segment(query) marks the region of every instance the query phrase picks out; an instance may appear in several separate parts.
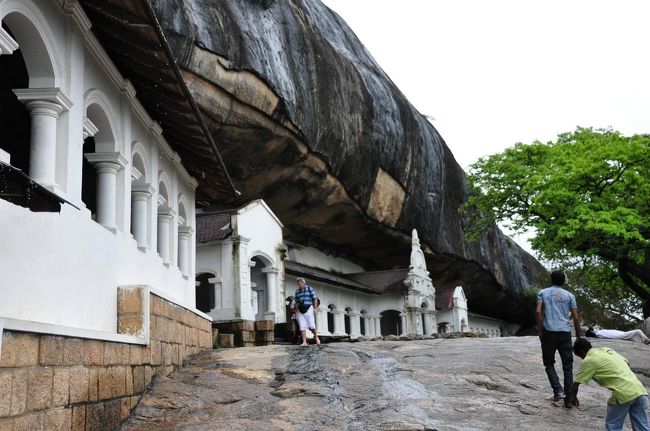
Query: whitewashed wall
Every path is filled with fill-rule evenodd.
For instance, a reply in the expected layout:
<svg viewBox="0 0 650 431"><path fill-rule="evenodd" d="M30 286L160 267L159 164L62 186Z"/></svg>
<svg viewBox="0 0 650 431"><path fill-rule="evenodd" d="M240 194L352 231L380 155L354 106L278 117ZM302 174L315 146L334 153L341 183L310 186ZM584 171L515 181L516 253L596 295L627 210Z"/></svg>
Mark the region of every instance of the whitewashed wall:
<svg viewBox="0 0 650 431"><path fill-rule="evenodd" d="M209 273L215 274L218 281L215 285L215 308L209 312L214 320L226 320L237 319L256 320L251 293L251 259L256 258L263 262L263 270L268 271L273 280L273 308L275 315L266 317L282 323L285 319L283 275L280 253L282 245L282 224L262 200L256 200L233 212L231 219L232 235L225 240L206 244L199 244L197 248L197 259L196 274Z"/></svg>
<svg viewBox="0 0 650 431"><path fill-rule="evenodd" d="M66 1L65 11L53 0L0 0L0 16L14 34L26 33L18 27L31 22L39 31L30 33L21 48L30 76L30 88L54 88L72 102L69 109L61 113L56 123L55 177L52 183L43 185L78 206L80 211L64 203L60 214L34 213L0 199L0 316L79 328L111 332L116 332L116 298L118 285L146 284L154 287L182 304L194 306L194 234L189 241L188 275L183 275L178 266L178 218L179 202L184 201L187 227L194 228L194 190L196 185L162 136L160 127L151 120L137 100L132 85L123 79L91 32L88 19L75 1ZM116 175L115 228L114 233L93 220L81 199L84 118L97 113L106 121L94 125L105 130L109 127L113 142L97 142L96 151L117 152L125 164ZM137 146L144 157L146 181L151 185L152 194L147 204L146 246L139 248L131 233L131 204L132 152ZM157 251L157 217L158 185L161 178L165 178L169 196L167 204L174 212L170 227L170 264L164 265ZM30 62L53 65L51 76L36 76ZM34 42L45 46L45 56L29 51Z"/></svg>
<svg viewBox="0 0 650 431"><path fill-rule="evenodd" d="M289 260L297 262L309 266L323 269L329 271L343 273L352 273L363 272L364 268L346 259L328 255L313 247L306 247L289 243L289 247L288 256Z"/></svg>

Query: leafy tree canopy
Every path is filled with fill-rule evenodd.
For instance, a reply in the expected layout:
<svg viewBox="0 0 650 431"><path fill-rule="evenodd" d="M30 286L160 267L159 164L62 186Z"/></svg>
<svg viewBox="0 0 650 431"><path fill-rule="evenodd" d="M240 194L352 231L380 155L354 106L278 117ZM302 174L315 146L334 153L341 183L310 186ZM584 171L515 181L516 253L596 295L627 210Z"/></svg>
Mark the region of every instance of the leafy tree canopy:
<svg viewBox="0 0 650 431"><path fill-rule="evenodd" d="M470 216L471 234L477 235L494 222L500 222L517 232L532 231L536 233L530 244L542 258L574 269L579 262L594 271L616 274L628 289L644 303L644 318L650 314L650 135L625 136L611 129L578 128L575 132L558 135L557 141L545 143L537 141L530 144L519 143L503 152L481 159L470 167L469 182L474 191L463 208ZM616 295L616 289L610 286L605 293Z"/></svg>

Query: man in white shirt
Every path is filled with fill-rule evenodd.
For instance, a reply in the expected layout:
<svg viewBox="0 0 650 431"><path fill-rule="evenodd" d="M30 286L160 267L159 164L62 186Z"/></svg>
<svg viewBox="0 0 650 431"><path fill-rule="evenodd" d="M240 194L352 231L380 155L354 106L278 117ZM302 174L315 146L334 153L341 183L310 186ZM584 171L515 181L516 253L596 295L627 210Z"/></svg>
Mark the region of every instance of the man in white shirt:
<svg viewBox="0 0 650 431"><path fill-rule="evenodd" d="M590 326L585 332L586 337L592 337L604 339L622 339L634 341L639 341L645 344L650 344L650 339L639 329L628 331L623 331L611 329L598 329Z"/></svg>

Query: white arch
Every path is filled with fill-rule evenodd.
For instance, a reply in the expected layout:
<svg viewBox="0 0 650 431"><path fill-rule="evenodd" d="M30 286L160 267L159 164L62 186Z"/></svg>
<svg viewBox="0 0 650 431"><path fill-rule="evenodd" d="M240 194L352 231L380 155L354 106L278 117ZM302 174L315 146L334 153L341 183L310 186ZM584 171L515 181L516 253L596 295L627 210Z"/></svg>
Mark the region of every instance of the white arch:
<svg viewBox="0 0 650 431"><path fill-rule="evenodd" d="M256 258L254 257L260 258L263 262L264 263L266 268L276 267L275 266L275 260L267 253L261 250L256 250L250 253L251 259Z"/></svg>
<svg viewBox="0 0 650 431"><path fill-rule="evenodd" d="M179 194L177 199L178 209L178 213L179 217L184 217L183 226L192 226L188 219L191 215L191 206L189 205L189 201L183 193Z"/></svg>
<svg viewBox="0 0 650 431"><path fill-rule="evenodd" d="M210 269L202 268L200 269L196 269L195 272L195 278L201 275L206 274L212 274L216 277L219 277L219 273L217 270L213 269Z"/></svg>
<svg viewBox="0 0 650 431"><path fill-rule="evenodd" d="M147 184L151 181L149 172L149 165L148 167L149 160L148 153L145 147L142 143L138 141L134 141L132 145L132 151L131 162L133 166L136 154L142 162L142 170L140 178L138 182L143 184Z"/></svg>
<svg viewBox="0 0 650 431"><path fill-rule="evenodd" d="M21 0L0 0L0 22L5 22L14 35L20 47L30 76L29 83L29 88L62 87L63 83L67 82L63 58L55 42L55 38L46 18L40 10L34 3ZM16 14L29 21L34 29L26 29L22 26L18 17L11 14ZM31 30L35 31L41 40L36 40L30 37Z"/></svg>
<svg viewBox="0 0 650 431"><path fill-rule="evenodd" d="M166 206L172 208L171 196L171 182L167 174L163 171L159 171L157 184L156 185L159 196L163 190L162 191L161 183L164 188L166 203L162 206Z"/></svg>
<svg viewBox="0 0 650 431"><path fill-rule="evenodd" d="M121 146L121 130L119 126L118 116L108 98L101 90L95 89L89 89L84 95L84 115L100 130L94 135L96 146L96 152L115 152L120 150ZM99 109L93 109L96 105ZM88 108L92 108L90 113Z"/></svg>

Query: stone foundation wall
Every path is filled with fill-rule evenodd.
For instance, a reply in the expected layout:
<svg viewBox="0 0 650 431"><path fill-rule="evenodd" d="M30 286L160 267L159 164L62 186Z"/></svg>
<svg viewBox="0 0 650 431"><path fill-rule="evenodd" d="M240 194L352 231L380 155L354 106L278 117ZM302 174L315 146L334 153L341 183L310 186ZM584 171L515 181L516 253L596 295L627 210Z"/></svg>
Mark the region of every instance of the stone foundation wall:
<svg viewBox="0 0 650 431"><path fill-rule="evenodd" d="M98 430L115 429L130 413L153 378L169 374L190 356L212 347L211 321L145 290L141 290L142 295L149 295L148 314L150 337L148 345L142 345L5 330L2 335L2 347L0 357L0 430ZM132 309L127 313L130 320L141 312Z"/></svg>
<svg viewBox="0 0 650 431"><path fill-rule="evenodd" d="M234 321L222 321L213 323L213 327L218 330L220 336L230 334L234 336L233 340L236 347L250 347L257 346L272 345L274 341L274 325L273 321L267 320L262 321L240 320Z"/></svg>

